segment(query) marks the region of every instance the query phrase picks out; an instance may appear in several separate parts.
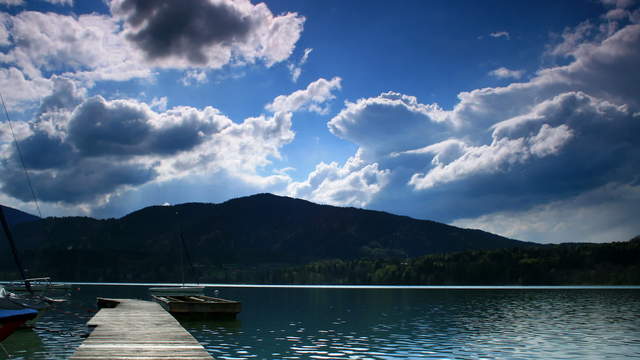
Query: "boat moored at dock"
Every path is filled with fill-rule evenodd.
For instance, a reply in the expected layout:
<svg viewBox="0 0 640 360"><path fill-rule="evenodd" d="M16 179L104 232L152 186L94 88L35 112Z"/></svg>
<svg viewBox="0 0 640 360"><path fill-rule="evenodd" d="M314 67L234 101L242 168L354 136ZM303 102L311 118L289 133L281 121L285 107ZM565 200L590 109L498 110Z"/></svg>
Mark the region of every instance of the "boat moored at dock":
<svg viewBox="0 0 640 360"><path fill-rule="evenodd" d="M38 314L37 310L27 308L23 309L6 309L0 308L0 342L7 338L9 336L28 321L35 318Z"/></svg>
<svg viewBox="0 0 640 360"><path fill-rule="evenodd" d="M204 295L204 286L169 286L167 287L153 287L149 289L150 293L157 296L162 296L185 295L183 296L192 295Z"/></svg>
<svg viewBox="0 0 640 360"><path fill-rule="evenodd" d="M163 307L167 311L176 317L187 319L213 319L230 320L235 319L237 314L241 311L242 307L241 303L237 301L224 299L201 295L170 295L166 296L152 295L153 299Z"/></svg>

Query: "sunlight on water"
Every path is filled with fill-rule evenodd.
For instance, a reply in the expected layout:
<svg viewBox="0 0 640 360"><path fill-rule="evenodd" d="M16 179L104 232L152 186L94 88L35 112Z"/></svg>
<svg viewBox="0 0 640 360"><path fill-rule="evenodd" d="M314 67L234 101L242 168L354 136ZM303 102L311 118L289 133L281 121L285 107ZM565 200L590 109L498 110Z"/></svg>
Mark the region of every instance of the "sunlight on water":
<svg viewBox="0 0 640 360"><path fill-rule="evenodd" d="M236 321L212 322L183 322L184 326L195 336L216 359L523 359L569 359L640 358L640 289L429 289L277 288L221 288L222 296L243 301L243 311ZM118 286L82 286L73 292L71 302L45 314L35 331L24 331L7 340L5 346L15 359L66 359L81 342L86 331L85 322L93 315L95 296L148 298L146 287Z"/></svg>

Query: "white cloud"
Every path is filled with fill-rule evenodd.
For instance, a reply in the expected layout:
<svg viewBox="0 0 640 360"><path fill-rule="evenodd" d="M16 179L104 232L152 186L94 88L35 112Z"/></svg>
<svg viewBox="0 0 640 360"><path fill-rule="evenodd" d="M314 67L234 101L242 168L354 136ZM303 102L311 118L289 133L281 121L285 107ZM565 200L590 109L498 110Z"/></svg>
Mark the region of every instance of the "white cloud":
<svg viewBox="0 0 640 360"><path fill-rule="evenodd" d="M536 105L530 113L503 121L493 126L492 142L488 145L472 146L464 146L464 152L455 160L447 164L437 164L426 173L415 173L408 183L421 191L441 184L459 180L477 174L508 172L512 166L531 162L557 154L571 141L577 142L574 146L587 153L569 155L575 157L573 167L589 167L593 162L589 159L594 156L604 156L595 145L599 143L610 144L627 142L626 132L638 127L634 118L624 106L617 106L581 93L566 93ZM626 130L622 131L606 129L612 122ZM612 166L618 166L615 158L607 161ZM550 176L553 174L538 174L538 176ZM566 158L559 158L563 163ZM583 163L580 159L586 156ZM551 160L545 160L549 165ZM629 149L631 155L634 150Z"/></svg>
<svg viewBox="0 0 640 360"><path fill-rule="evenodd" d="M494 38L502 38L502 37L508 40L510 39L510 35L509 32L505 31L496 31L498 32L493 32L488 35Z"/></svg>
<svg viewBox="0 0 640 360"><path fill-rule="evenodd" d="M288 95L281 95L275 98L272 102L264 107L271 112L293 112L303 110L315 112L322 114L326 113L329 108L321 106L327 101L335 98L332 91L341 88L341 78L335 77L330 80L321 78L309 84L306 89L296 91Z"/></svg>
<svg viewBox="0 0 640 360"><path fill-rule="evenodd" d="M367 203L361 198L360 204L410 215L448 221L462 218L476 219L483 214L525 212L551 203L564 201L576 211L581 211L582 203L567 200L609 185L630 186L637 180L640 163L640 142L633 134L640 133L639 108L640 78L634 70L640 60L640 25L630 24L612 32L610 28L583 23L575 29L567 29L559 55L570 57L570 64L542 69L530 80L503 87L485 88L460 93L458 103L450 110L444 110L436 104L422 104L413 96L390 92L379 96L346 103L344 109L327 123L332 134L358 145L357 158L361 166L374 165L377 172L385 171L385 183ZM337 164L321 163L307 180L290 186L290 191L310 199L323 199L322 194L337 193L342 186L348 195L349 186L338 181L331 181L325 187L320 185L340 168ZM611 219L621 209L617 200L611 199L600 207ZM526 240L538 240L532 233L520 232ZM624 206L640 208L638 200L631 200Z"/></svg>
<svg viewBox="0 0 640 360"><path fill-rule="evenodd" d="M124 80L136 77L146 77L150 75L149 69L140 63L140 59L124 41L118 33L119 27L110 17L99 15L68 16L54 13L43 13L31 11L25 11L9 18L10 31L14 39L21 39L7 53L0 55L0 61L12 64L19 68L31 79L41 78L44 71L58 73L65 72L91 80Z"/></svg>
<svg viewBox="0 0 640 360"><path fill-rule="evenodd" d="M8 28L9 23L9 19L10 19L8 15L3 13L0 13L0 46L7 46L11 44L10 38L10 34Z"/></svg>
<svg viewBox="0 0 640 360"><path fill-rule="evenodd" d="M285 173L261 176L257 171L271 162L270 158L280 158L280 148L293 140L294 134L291 128L291 113L275 113L272 117L260 116L235 123L211 106L200 109L184 106L163 110L167 99L155 99L152 105L160 112L154 111L149 105L133 100L106 100L99 96L75 100L80 91L68 79L58 79L56 83L55 92L48 96L38 117L18 128L22 152L33 182L42 200L47 203L58 203L73 207L82 206L89 209L106 204L110 198L131 189L151 183L163 182L188 176L223 173L238 182L249 184L254 188L283 187L291 180ZM15 150L10 146L2 146L0 156L6 167L1 180L2 190L16 199L27 201L31 196L26 190ZM0 130L2 139L8 136L3 126Z"/></svg>
<svg viewBox="0 0 640 360"><path fill-rule="evenodd" d="M603 17L609 20L623 20L631 16L630 12L624 9L618 8L610 10L603 16Z"/></svg>
<svg viewBox="0 0 640 360"><path fill-rule="evenodd" d="M206 71L192 70L188 70L185 75L180 81L184 86L199 85L204 84L208 82L208 77Z"/></svg>
<svg viewBox="0 0 640 360"><path fill-rule="evenodd" d="M305 18L295 13L290 13L274 16L264 3L253 5L247 0L222 0L214 2L206 0L193 0L187 5L173 1L163 0L155 2L153 8L141 0L114 0L110 5L112 13L119 19L124 20L126 38L144 53L147 60L155 66L173 68L203 67L216 69L228 64L253 63L258 60L263 61L267 67L287 59L291 54L302 31Z"/></svg>
<svg viewBox="0 0 640 360"><path fill-rule="evenodd" d="M605 5L609 6L613 6L617 8L627 8L633 6L635 2L634 0L601 0L601 2Z"/></svg>
<svg viewBox="0 0 640 360"><path fill-rule="evenodd" d="M74 0L43 0L45 1L52 4L56 5L60 5L73 6L74 2Z"/></svg>
<svg viewBox="0 0 640 360"><path fill-rule="evenodd" d="M200 19L203 15L216 14L218 20L228 20L232 22L218 22L219 26L195 27L162 27L160 36L152 26L157 24L158 11L153 13L128 11L145 5L132 0L118 0L110 3L114 16L93 14L73 15L24 11L14 15L0 13L0 45L8 47L0 52L0 61L7 66L2 69L5 80L10 77L18 82L18 93L7 97L9 106L23 107L43 95L43 84L51 81L46 79L51 73L84 81L87 87L93 86L95 82L107 80L124 81L136 78L152 78L157 67L187 69L184 84L201 84L207 82L206 69L216 69L226 65L240 65L260 61L267 66L286 60L292 52L303 28L304 18L294 13L290 13L274 16L264 3L253 5L248 0L210 2L206 0L195 0L190 8L181 4L177 7ZM246 32L236 33L229 27L235 20L246 26ZM164 50L162 42L168 39L176 40L178 45L172 43ZM149 46L161 52L159 56L149 56ZM200 31L208 32L204 38L214 40L197 43L204 35ZM52 0L58 4L72 4L67 0ZM136 25L132 18L147 19ZM210 12L198 13L199 6ZM205 57L201 61L193 60L201 55Z"/></svg>
<svg viewBox="0 0 640 360"><path fill-rule="evenodd" d="M19 6L24 5L24 0L0 0L0 5L15 6Z"/></svg>
<svg viewBox="0 0 640 360"><path fill-rule="evenodd" d="M547 52L547 54L557 56L564 56L573 55L578 48L588 43L586 40L590 39L597 30L597 27L589 21L584 21L574 28L566 28L561 35L562 41L550 48Z"/></svg>
<svg viewBox="0 0 640 360"><path fill-rule="evenodd" d="M34 104L43 97L50 93L54 83L48 79L39 78L32 79L28 77L21 71L13 66L6 68L0 68L0 89L11 89L11 91L3 91L3 96L9 110L20 110Z"/></svg>
<svg viewBox="0 0 640 360"><path fill-rule="evenodd" d="M625 241L640 234L640 229L635 214L639 211L640 197L640 187L631 185L624 185L612 183L577 196L566 199L538 205L530 209L521 211L508 211L491 213L475 218L467 218L454 221L451 225L469 228L476 228L513 238L546 243L579 242L600 242Z"/></svg>
<svg viewBox="0 0 640 360"><path fill-rule="evenodd" d="M388 183L390 174L389 170L381 170L376 163L368 164L362 160L357 155L348 159L342 168L335 161L329 164L321 163L317 165L314 171L310 173L307 179L302 182L293 182L288 186L287 194L294 197L304 198L315 202L340 206L348 206L365 207Z"/></svg>
<svg viewBox="0 0 640 360"><path fill-rule="evenodd" d="M491 71L489 74L497 78L504 79L512 78L515 79L520 79L524 74L524 70L511 70L507 68L503 67L501 67Z"/></svg>
<svg viewBox="0 0 640 360"><path fill-rule="evenodd" d="M312 48L306 48L303 55L297 64L293 64L293 63L288 64L288 68L290 71L292 79L293 82L297 82L298 79L301 74L302 70L302 66L306 63L310 54L313 50Z"/></svg>
<svg viewBox="0 0 640 360"><path fill-rule="evenodd" d="M393 92L387 92L373 98L361 99L354 103L348 102L343 110L328 122L328 127L334 135L359 145L363 152L361 157L368 161L373 161L380 156L384 156L394 152L411 150L440 138L455 125L444 120L442 114L442 109L435 104L427 105L419 103L415 97Z"/></svg>
<svg viewBox="0 0 640 360"><path fill-rule="evenodd" d="M155 97L151 100L150 108L154 109L154 110L162 112L166 111L168 102L168 98L165 96L159 98Z"/></svg>
<svg viewBox="0 0 640 360"><path fill-rule="evenodd" d="M502 120L529 112L534 105L565 92L578 91L615 103L640 106L640 101L636 95L640 90L640 74L634 70L640 59L640 25L633 24L625 27L599 42L580 43L571 53L575 60L566 66L559 66L540 70L537 75L528 82L514 83L506 87L486 88L463 92L458 95L459 101L451 111L447 112L447 118L472 132L481 134L490 126Z"/></svg>

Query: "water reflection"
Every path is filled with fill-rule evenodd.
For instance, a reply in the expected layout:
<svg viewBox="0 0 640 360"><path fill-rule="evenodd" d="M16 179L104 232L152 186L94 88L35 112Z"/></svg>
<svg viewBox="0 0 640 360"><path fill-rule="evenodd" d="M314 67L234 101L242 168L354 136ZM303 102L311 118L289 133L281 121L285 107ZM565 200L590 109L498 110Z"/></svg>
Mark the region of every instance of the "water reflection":
<svg viewBox="0 0 640 360"><path fill-rule="evenodd" d="M565 359L640 358L640 289L617 290L591 289L587 290L459 289L324 289L302 288L226 288L220 296L243 301L243 311L235 321L183 322L184 326L195 336L216 359L535 359ZM66 359L82 341L86 321L95 313L95 296L150 299L146 287L120 286L82 286L72 294L70 302L44 315L36 330L13 335L3 343L15 359Z"/></svg>
<svg viewBox="0 0 640 360"><path fill-rule="evenodd" d="M398 291L378 290L362 291L344 290L318 291L279 289L271 294L263 292L260 304L246 304L241 327L228 327L221 323L206 325L191 330L198 339L207 339L207 348L216 358L227 359L450 359L546 359L579 358L588 359L640 357L640 344L636 334L640 333L640 317L631 314L640 314L640 295L638 291L584 290L514 290Z"/></svg>

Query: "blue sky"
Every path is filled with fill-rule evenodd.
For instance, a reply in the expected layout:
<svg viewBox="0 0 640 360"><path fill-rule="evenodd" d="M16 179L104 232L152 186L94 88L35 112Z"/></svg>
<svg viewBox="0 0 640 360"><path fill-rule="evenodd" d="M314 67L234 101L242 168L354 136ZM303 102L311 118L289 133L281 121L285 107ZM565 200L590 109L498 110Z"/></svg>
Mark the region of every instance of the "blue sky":
<svg viewBox="0 0 640 360"><path fill-rule="evenodd" d="M81 215L116 218L147 205L219 201L265 191L327 204L367 208L485 230L520 239L541 242L594 241L622 241L640 233L640 225L634 215L640 210L639 142L640 102L640 11L634 0L512 2L508 1L399 1L270 1L263 3L225 0L155 1L0 0L0 86L44 216ZM0 125L0 203L36 213L7 122Z"/></svg>

